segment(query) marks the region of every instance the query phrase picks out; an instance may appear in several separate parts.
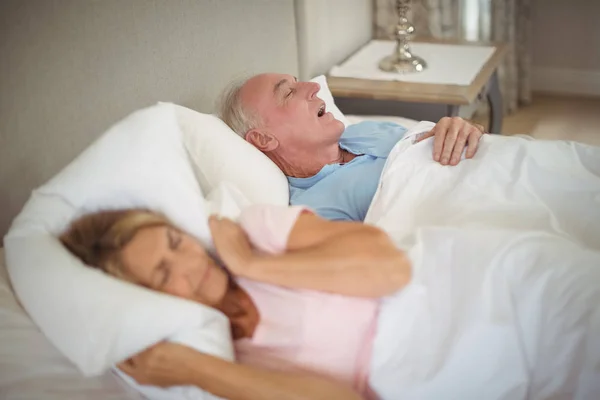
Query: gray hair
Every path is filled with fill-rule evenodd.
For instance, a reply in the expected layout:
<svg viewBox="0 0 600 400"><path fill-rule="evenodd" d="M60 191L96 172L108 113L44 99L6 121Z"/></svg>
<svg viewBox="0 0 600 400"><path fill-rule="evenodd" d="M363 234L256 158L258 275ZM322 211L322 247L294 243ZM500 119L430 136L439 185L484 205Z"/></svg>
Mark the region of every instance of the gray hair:
<svg viewBox="0 0 600 400"><path fill-rule="evenodd" d="M261 120L257 114L243 105L241 99L241 90L248 79L243 79L231 83L224 91L219 99L218 108L218 116L236 133L244 139L248 131L260 125Z"/></svg>

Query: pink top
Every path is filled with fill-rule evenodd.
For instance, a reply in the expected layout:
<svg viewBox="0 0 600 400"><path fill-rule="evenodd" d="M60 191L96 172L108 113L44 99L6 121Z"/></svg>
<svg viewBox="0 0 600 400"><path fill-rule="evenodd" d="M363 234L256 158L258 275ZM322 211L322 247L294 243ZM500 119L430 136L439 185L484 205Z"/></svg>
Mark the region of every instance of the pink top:
<svg viewBox="0 0 600 400"><path fill-rule="evenodd" d="M377 300L355 297L351 297L306 290L294 290L240 278L239 285L249 293L259 311L260 321L252 338L235 341L236 358L243 363L283 371L312 371L349 385L365 396L371 397L368 385L368 375L372 345L374 338L378 305ZM255 248L270 253L280 253L285 251L290 232L300 214L307 210L301 207L251 206L242 213L240 221Z"/></svg>

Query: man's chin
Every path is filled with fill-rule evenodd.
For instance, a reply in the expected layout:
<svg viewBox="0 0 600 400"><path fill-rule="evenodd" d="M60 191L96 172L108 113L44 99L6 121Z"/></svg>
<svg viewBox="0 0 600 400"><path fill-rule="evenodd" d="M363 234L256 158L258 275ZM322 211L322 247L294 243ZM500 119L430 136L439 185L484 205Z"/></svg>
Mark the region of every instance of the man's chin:
<svg viewBox="0 0 600 400"><path fill-rule="evenodd" d="M334 117L331 113L327 113L327 114L319 119L319 122L322 127L329 137L329 133L341 137L345 129L345 125L339 120Z"/></svg>
<svg viewBox="0 0 600 400"><path fill-rule="evenodd" d="M332 124L335 124L336 126L339 130L341 135L345 129L345 126L342 121L341 121L337 119L333 118Z"/></svg>

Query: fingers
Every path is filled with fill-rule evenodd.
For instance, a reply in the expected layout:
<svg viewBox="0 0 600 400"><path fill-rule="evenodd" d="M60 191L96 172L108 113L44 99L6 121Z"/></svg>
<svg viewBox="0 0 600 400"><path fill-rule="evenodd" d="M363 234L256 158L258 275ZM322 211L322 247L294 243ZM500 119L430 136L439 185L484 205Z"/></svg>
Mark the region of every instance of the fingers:
<svg viewBox="0 0 600 400"><path fill-rule="evenodd" d="M213 240L218 228L219 222L218 217L214 216L216 215L211 215L208 220L209 230L210 230L213 237Z"/></svg>
<svg viewBox="0 0 600 400"><path fill-rule="evenodd" d="M433 150L433 159L443 165L457 165L460 161L463 150L467 147L465 158L472 158L477 150L478 145L483 132L480 126L469 123L463 119L458 117L449 118L444 116L431 131L418 140L419 141L435 135Z"/></svg>
<svg viewBox="0 0 600 400"><path fill-rule="evenodd" d="M220 216L216 214L213 214L209 216L209 224L217 224L221 219L221 217Z"/></svg>
<svg viewBox="0 0 600 400"><path fill-rule="evenodd" d="M453 118L451 123L449 127L443 143L443 148L439 162L443 165L448 165L449 162L458 137L463 127L463 123L462 119Z"/></svg>
<svg viewBox="0 0 600 400"><path fill-rule="evenodd" d="M118 369L133 379L139 384L143 380L137 365L133 357L117 365Z"/></svg>
<svg viewBox="0 0 600 400"><path fill-rule="evenodd" d="M245 232L239 224L230 219L211 216L209 218L209 226L215 247L218 253L222 255L220 250L223 248L227 248L231 247L230 241L248 240Z"/></svg>
<svg viewBox="0 0 600 400"><path fill-rule="evenodd" d="M158 363L157 358L160 354L160 348L162 342L150 347L122 362L116 365L119 369L140 384L145 384L150 382L149 374L149 370L151 370L153 365Z"/></svg>
<svg viewBox="0 0 600 400"><path fill-rule="evenodd" d="M228 224L234 223L233 222L233 221L215 214L209 216L208 222L210 230L214 233L215 230L220 229Z"/></svg>
<svg viewBox="0 0 600 400"><path fill-rule="evenodd" d="M469 123L474 126L477 130L479 130L482 135L485 131L484 125L483 127L482 125L472 122Z"/></svg>
<svg viewBox="0 0 600 400"><path fill-rule="evenodd" d="M459 163L461 155L465 147L468 137L468 133L463 130L459 133L454 146L450 160L450 165L456 165Z"/></svg>
<svg viewBox="0 0 600 400"><path fill-rule="evenodd" d="M234 221L226 217L222 217L222 216L215 214L213 214L209 216L209 223L217 224L220 223L235 223Z"/></svg>
<svg viewBox="0 0 600 400"><path fill-rule="evenodd" d="M476 130L472 132L468 139L468 146L467 148L465 157L468 159L472 158L475 154L480 140L482 136L481 132Z"/></svg>
<svg viewBox="0 0 600 400"><path fill-rule="evenodd" d="M451 119L447 117L443 117L436 125L431 131L435 135L433 149L433 159L436 161L440 161L440 159L444 145L445 138L449 127L451 123Z"/></svg>
<svg viewBox="0 0 600 400"><path fill-rule="evenodd" d="M117 365L117 368L126 374L130 375L133 371L134 367L129 364L128 360Z"/></svg>

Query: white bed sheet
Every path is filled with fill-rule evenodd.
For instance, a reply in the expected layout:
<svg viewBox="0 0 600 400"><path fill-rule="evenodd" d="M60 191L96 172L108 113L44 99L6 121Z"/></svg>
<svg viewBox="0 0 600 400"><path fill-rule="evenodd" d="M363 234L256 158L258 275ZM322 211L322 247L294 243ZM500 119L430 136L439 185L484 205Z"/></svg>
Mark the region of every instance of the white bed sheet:
<svg viewBox="0 0 600 400"><path fill-rule="evenodd" d="M443 166L431 159L433 138L413 145L410 139L399 142L389 156L376 194L365 220L387 231L398 246L407 250L413 266L413 275L409 285L382 303L370 372L371 387L384 399L491 399L495 400L536 399L600 399L600 199L600 148L572 142L531 140L497 135L485 135L474 158L453 167ZM429 130L434 124L427 123L409 132L408 136Z"/></svg>
<svg viewBox="0 0 600 400"><path fill-rule="evenodd" d="M81 375L75 366L63 356L58 351L46 338L27 315L17 301L11 288L5 265L4 249L0 248L0 399L7 400L43 399L48 400L138 400L142 397L124 385L120 379L110 373L96 378L86 378Z"/></svg>

